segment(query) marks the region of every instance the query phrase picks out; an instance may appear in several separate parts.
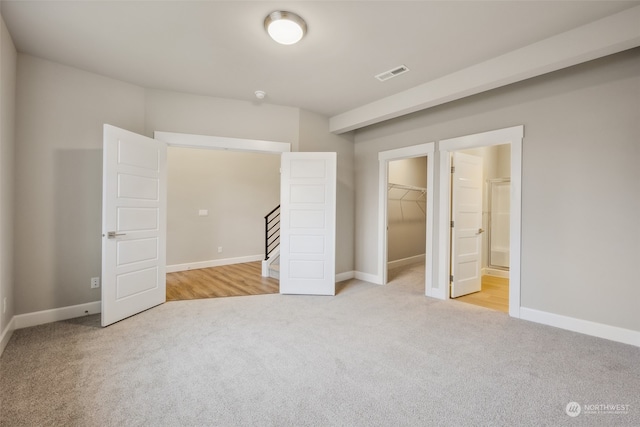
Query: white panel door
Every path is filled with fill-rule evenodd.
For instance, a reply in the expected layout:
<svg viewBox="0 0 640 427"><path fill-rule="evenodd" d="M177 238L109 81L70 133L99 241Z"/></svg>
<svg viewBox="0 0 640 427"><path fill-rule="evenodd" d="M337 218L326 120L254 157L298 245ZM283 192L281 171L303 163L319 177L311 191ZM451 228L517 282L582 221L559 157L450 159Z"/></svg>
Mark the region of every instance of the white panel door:
<svg viewBox="0 0 640 427"><path fill-rule="evenodd" d="M162 142L105 124L104 128L103 175L103 233L102 256L102 326L106 326L160 304L166 302L166 278L165 274L166 246L166 161L167 145Z"/></svg>
<svg viewBox="0 0 640 427"><path fill-rule="evenodd" d="M335 295L335 235L336 213L336 153L318 153L296 152L294 153L283 153L281 166L281 198L280 293L292 294Z"/></svg>
<svg viewBox="0 0 640 427"><path fill-rule="evenodd" d="M454 151L453 156L454 172L452 176L452 251L451 274L453 278L451 282L451 297L454 298L481 290L482 232L482 200L483 192L482 188L483 173L482 158Z"/></svg>

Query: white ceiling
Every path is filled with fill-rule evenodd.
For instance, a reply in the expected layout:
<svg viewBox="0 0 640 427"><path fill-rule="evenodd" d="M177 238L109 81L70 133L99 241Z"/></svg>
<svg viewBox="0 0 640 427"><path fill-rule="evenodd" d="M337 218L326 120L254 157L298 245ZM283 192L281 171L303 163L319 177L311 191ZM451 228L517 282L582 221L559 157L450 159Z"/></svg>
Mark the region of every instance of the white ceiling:
<svg viewBox="0 0 640 427"><path fill-rule="evenodd" d="M596 1L303 1L296 2L240 1L3 1L0 10L19 51L145 87L244 100L255 100L254 91L259 89L268 92L264 102L301 108L333 116L405 90L634 6L640 2ZM299 44L292 46L279 45L270 39L263 28L264 16L275 10L288 10L300 14L308 23L308 34ZM403 63L412 71L385 82L379 82L373 76Z"/></svg>

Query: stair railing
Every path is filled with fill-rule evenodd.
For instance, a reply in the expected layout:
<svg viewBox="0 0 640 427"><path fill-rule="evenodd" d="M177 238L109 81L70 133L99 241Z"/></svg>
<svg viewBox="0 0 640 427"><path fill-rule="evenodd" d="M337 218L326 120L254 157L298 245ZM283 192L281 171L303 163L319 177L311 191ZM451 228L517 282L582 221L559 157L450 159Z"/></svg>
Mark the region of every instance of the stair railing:
<svg viewBox="0 0 640 427"><path fill-rule="evenodd" d="M265 221L265 261L269 259L270 254L279 247L280 241L280 205L276 207L264 217Z"/></svg>

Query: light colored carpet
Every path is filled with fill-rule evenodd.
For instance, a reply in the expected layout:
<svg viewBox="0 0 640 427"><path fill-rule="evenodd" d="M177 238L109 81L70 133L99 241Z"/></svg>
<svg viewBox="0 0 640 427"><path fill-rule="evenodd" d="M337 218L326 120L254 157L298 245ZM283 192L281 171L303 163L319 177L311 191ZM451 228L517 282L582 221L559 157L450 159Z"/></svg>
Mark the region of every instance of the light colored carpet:
<svg viewBox="0 0 640 427"><path fill-rule="evenodd" d="M0 361L0 425L7 426L453 426L502 425L507 426L640 425L640 349L629 346L511 318L502 313L453 301L439 301L423 297L422 276L412 272L393 275L395 281L383 287L354 280L341 284L337 297L269 295L170 302L103 329L97 315L15 331ZM628 404L627 414L585 413L586 405ZM573 400L583 405L583 413L573 419L565 413L565 406Z"/></svg>

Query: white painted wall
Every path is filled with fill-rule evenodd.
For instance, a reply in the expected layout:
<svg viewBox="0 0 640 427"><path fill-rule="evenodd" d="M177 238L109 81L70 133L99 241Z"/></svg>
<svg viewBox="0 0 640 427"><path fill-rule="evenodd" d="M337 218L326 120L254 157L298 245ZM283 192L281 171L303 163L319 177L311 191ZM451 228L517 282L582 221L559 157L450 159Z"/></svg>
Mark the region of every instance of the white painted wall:
<svg viewBox="0 0 640 427"><path fill-rule="evenodd" d="M14 315L14 298L13 294L14 282L13 259L13 226L14 212L13 214L15 175L14 162L15 154L15 102L17 53L10 35L1 16L0 17L0 155L0 294L0 337ZM4 311L3 304L6 298L6 311Z"/></svg>
<svg viewBox="0 0 640 427"><path fill-rule="evenodd" d="M424 255L426 243L426 197L419 197L419 193L414 191L409 192L402 201L399 197L406 195L403 190L388 190L387 205L387 243L388 247L387 258L391 262L420 255ZM426 188L427 184L427 161L426 156L392 161L388 162L388 179L390 183Z"/></svg>
<svg viewBox="0 0 640 427"><path fill-rule="evenodd" d="M183 264L264 254L264 216L280 203L280 156L272 154L210 150L168 147L167 265ZM198 215L201 209L209 211L207 216ZM218 253L218 247L224 248L222 253Z"/></svg>
<svg viewBox="0 0 640 427"><path fill-rule="evenodd" d="M636 267L640 253L640 223L636 218L640 208L640 120L640 48L577 66L367 128L356 133L356 270L374 275L378 267L375 242L377 238L376 218L378 171L377 152L385 150L523 124L525 131L523 150L522 225L522 275L521 301L523 307L583 320L640 331L640 318L637 314L637 302L640 298Z"/></svg>

